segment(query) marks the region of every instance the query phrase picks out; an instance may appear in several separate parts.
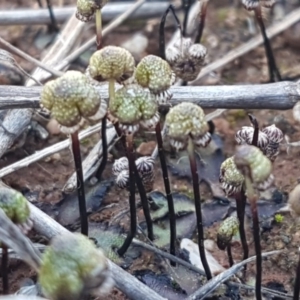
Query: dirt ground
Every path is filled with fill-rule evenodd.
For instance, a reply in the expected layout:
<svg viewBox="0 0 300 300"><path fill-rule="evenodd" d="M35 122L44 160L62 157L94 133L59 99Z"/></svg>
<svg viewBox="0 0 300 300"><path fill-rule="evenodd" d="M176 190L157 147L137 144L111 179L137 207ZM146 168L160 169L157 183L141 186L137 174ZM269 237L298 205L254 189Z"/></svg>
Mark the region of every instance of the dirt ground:
<svg viewBox="0 0 300 300"><path fill-rule="evenodd" d="M74 170L72 156L68 149L57 154L3 177L4 182L35 200L37 205L49 212L49 208L63 200L65 196L61 191L65 183ZM263 264L263 285L277 284L291 294L294 281L300 240L299 225L287 214L280 223L273 222L270 230L262 232L262 252L285 248L285 253L266 259ZM204 32L203 43L208 49L207 64L223 56L230 50L251 38L247 25L250 14L241 7L237 7L230 1L217 1L211 0L209 4L206 26ZM214 120L216 134L222 138L225 158L233 155L236 143L234 137L235 133L241 126L250 124L246 113L254 113L261 127L275 124L293 141L300 141L300 125L293 120L291 111L274 111L264 110L256 111L250 110L228 110L220 117ZM245 83L249 84L264 83L268 81L268 69L263 47L261 46L220 69L213 74L202 79L201 85L229 85ZM292 28L272 39L272 45L278 66L284 78L292 78L296 80L300 78L300 57L299 53L300 37L296 33L300 26L300 22ZM43 36L47 36L47 26L9 26L1 28L0 36L39 60L44 52L38 46ZM273 166L273 172L277 189L284 193L290 192L300 180L298 161L300 148L293 148L287 154L286 145L282 145L280 153ZM158 54L158 32L159 18L135 24L127 23L116 30L104 39L104 45L121 45L136 31L140 32L148 39L148 46L141 55L150 54ZM108 224L112 219L127 207L127 193L119 190L113 185L103 195L103 204L90 216L90 221L94 223ZM54 135L45 140L40 139L31 131L24 146L5 155L0 162L0 168L4 167L48 146L65 139L64 135ZM25 278L35 279L35 273L23 263L13 260L10 265L10 283L12 292L17 291ZM149 269L154 270L155 258L147 252L143 252L142 257L132 262L128 271ZM172 190L192 195L192 186L190 181L171 175ZM226 253L215 247L211 253L222 266L229 267ZM1 1L0 9L12 9L26 6L28 1ZM118 146L109 156L108 165L103 178L110 180L112 176L110 169L113 159L120 155ZM98 138L96 134L83 142L81 149L84 156L86 156ZM158 160L154 189L163 192L164 188ZM205 237L216 241L216 232L219 222L205 229ZM239 242L235 242L232 248L234 260L239 262L242 257L242 249ZM118 300L127 298L115 289L106 299ZM17 60L26 71L30 72L34 69L32 64L16 57ZM247 234L251 255L255 254L251 230L249 227ZM255 273L255 264L250 264L248 268L248 283L252 280ZM129 217L125 214L119 221L118 225L127 228ZM285 15L297 6L291 0L287 0ZM204 186L200 192L205 200L211 198L211 193ZM73 68L84 70L85 59L74 63ZM141 135L136 140L136 147L147 140L147 136ZM84 41L94 33L91 27L80 42ZM277 17L274 10L272 15L268 16L268 25ZM143 147L147 153L154 147L152 142ZM32 238L36 241L45 241L33 233ZM174 28L168 26L167 36L171 36ZM65 5L76 1L63 1ZM139 212L139 221L143 215Z"/></svg>

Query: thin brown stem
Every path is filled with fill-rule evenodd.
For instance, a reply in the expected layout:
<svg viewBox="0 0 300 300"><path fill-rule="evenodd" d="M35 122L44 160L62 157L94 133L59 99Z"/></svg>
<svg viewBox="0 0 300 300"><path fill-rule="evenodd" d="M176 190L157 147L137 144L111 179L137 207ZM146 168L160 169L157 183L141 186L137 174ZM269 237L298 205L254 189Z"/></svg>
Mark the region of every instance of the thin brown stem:
<svg viewBox="0 0 300 300"><path fill-rule="evenodd" d="M200 43L202 38L203 32L205 25L205 21L207 12L208 0L203 0L201 4L200 12L199 13L199 17L200 21L199 22L197 34L195 39L195 43Z"/></svg>
<svg viewBox="0 0 300 300"><path fill-rule="evenodd" d="M134 164L134 168L136 183L140 196L141 201L144 215L146 220L148 237L150 241L153 241L154 239L153 227L153 223L151 218L148 200L146 192L141 178L139 174L137 169L136 164Z"/></svg>
<svg viewBox="0 0 300 300"><path fill-rule="evenodd" d="M296 272L296 276L294 286L294 291L293 300L299 300L300 292L300 251L299 253L299 258Z"/></svg>
<svg viewBox="0 0 300 300"><path fill-rule="evenodd" d="M206 274L207 280L210 280L212 277L211 273L206 257L204 245L204 234L202 221L202 217L201 202L199 184L199 179L197 165L195 156L194 145L193 141L191 137L189 137L188 146L188 154L189 158L192 177L195 206L197 220L198 238L198 244L201 261L204 268Z"/></svg>
<svg viewBox="0 0 300 300"><path fill-rule="evenodd" d="M247 259L249 256L249 248L247 242L245 231L244 222L245 213L246 201L246 197L244 189L242 188L240 192L235 195L237 210L237 215L239 222L239 232L242 246L243 250L243 260ZM244 278L245 278L247 267L245 264L244 269Z"/></svg>
<svg viewBox="0 0 300 300"><path fill-rule="evenodd" d="M230 267L232 267L234 263L232 255L231 246L230 242L226 248L227 252L227 254L228 258Z"/></svg>
<svg viewBox="0 0 300 300"><path fill-rule="evenodd" d="M97 177L98 181L101 181L101 179L103 172L105 169L107 163L108 153L108 149L106 131L107 116L104 116L104 117L102 120L101 134L102 144L102 160L100 165L98 169L96 175L96 179Z"/></svg>
<svg viewBox="0 0 300 300"><path fill-rule="evenodd" d="M257 208L257 198L254 192L253 185L252 187L252 182L249 176L245 176L245 180L247 192L247 196L250 203L251 210L252 214L253 228L253 233L255 246L256 256L256 278L255 289L256 299L258 300L262 300L261 288L262 272L262 257L261 252L260 237L260 233L259 220Z"/></svg>
<svg viewBox="0 0 300 300"><path fill-rule="evenodd" d="M133 150L133 137L132 135L128 135L126 136L127 148L127 156L129 164L129 194L130 216L130 230L122 246L117 251L120 256L124 255L128 249L136 233L137 227L137 218L136 214L135 197L135 183L136 179L135 172L135 162Z"/></svg>
<svg viewBox="0 0 300 300"><path fill-rule="evenodd" d="M7 246L2 243L2 256L1 269L2 281L3 289L3 293L4 295L8 295L9 293L9 287L8 270L8 259L9 257L8 250Z"/></svg>
<svg viewBox="0 0 300 300"><path fill-rule="evenodd" d="M254 11L259 26L263 37L265 50L268 62L269 74L270 78L270 82L275 82L275 80L281 81L282 79L279 71L276 65L276 62L273 53L270 43L270 42L266 34L265 26L263 20L262 14L260 5Z"/></svg>
<svg viewBox="0 0 300 300"><path fill-rule="evenodd" d="M80 145L78 137L78 131L75 132L71 134L72 146L72 151L74 159L75 166L77 178L77 192L78 196L79 208L81 227L81 233L87 236L88 236L88 221L86 209L86 204L84 186L84 182L82 168L82 163L80 149Z"/></svg>
<svg viewBox="0 0 300 300"><path fill-rule="evenodd" d="M255 116L251 114L248 114L248 116L251 122L254 127L253 139L252 140L252 145L258 147L259 131L259 127L258 122Z"/></svg>
<svg viewBox="0 0 300 300"><path fill-rule="evenodd" d="M168 204L169 213L170 229L170 254L174 255L175 257L176 253L176 218L173 198L170 185L166 161L163 148L163 141L161 133L161 127L159 121L155 129L157 142L158 150L160 161L165 189L166 196ZM174 266L174 262L170 262Z"/></svg>

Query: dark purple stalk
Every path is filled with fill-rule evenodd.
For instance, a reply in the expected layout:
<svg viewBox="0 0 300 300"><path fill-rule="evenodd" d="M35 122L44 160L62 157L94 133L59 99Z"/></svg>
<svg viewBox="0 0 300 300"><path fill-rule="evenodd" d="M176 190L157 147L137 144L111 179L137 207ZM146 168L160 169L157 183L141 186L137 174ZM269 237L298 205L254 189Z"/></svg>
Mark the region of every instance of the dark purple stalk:
<svg viewBox="0 0 300 300"><path fill-rule="evenodd" d="M282 79L279 71L276 65L275 59L273 53L270 43L270 42L266 34L265 26L264 24L260 6L254 10L257 21L261 31L263 37L265 50L268 62L269 74L270 78L270 82L275 82L275 80L281 81Z"/></svg>
<svg viewBox="0 0 300 300"><path fill-rule="evenodd" d="M230 267L233 266L234 262L233 260L231 248L231 244L229 243L227 247L226 246L227 254L228 258Z"/></svg>
<svg viewBox="0 0 300 300"><path fill-rule="evenodd" d="M200 18L197 34L195 39L195 43L200 43L202 38L203 32L205 25L205 21L207 12L208 0L203 0L201 6L200 12L199 15L199 20Z"/></svg>
<svg viewBox="0 0 300 300"><path fill-rule="evenodd" d="M191 7L192 1L190 0L183 0L182 2L184 13L183 30L183 38L186 35L187 27L189 12Z"/></svg>
<svg viewBox="0 0 300 300"><path fill-rule="evenodd" d="M126 139L127 145L127 156L129 164L129 194L130 216L130 230L122 246L117 251L120 256L124 255L128 249L136 233L137 227L136 202L135 204L135 184L136 180L135 171L135 162L133 150L133 136L131 135L127 135Z"/></svg>
<svg viewBox="0 0 300 300"><path fill-rule="evenodd" d="M96 177L100 183L101 179L103 172L105 169L107 163L108 151L107 139L106 132L106 126L107 116L104 116L104 117L102 120L101 134L102 144L102 160L100 165L97 171L96 176Z"/></svg>
<svg viewBox="0 0 300 300"><path fill-rule="evenodd" d="M296 276L294 286L294 291L293 300L299 300L300 292L299 293L300 289L300 255L299 253L299 258L296 272Z"/></svg>
<svg viewBox="0 0 300 300"><path fill-rule="evenodd" d="M236 203L237 209L237 215L239 222L239 232L242 246L243 250L243 260L247 259L249 256L249 250L246 237L244 225L244 221L246 202L246 197L244 189L242 188L240 192L235 194ZM244 267L244 279L247 268L247 263Z"/></svg>
<svg viewBox="0 0 300 300"><path fill-rule="evenodd" d="M165 60L166 59L165 54L165 31L164 33L166 18L169 12L171 11L173 15L177 26L180 31L181 35L182 36L183 36L180 22L176 14L174 7L171 5L170 5L163 15L161 19L159 30L159 45L160 57Z"/></svg>
<svg viewBox="0 0 300 300"><path fill-rule="evenodd" d="M81 228L81 233L87 236L88 236L88 221L86 209L86 203L84 187L84 182L82 168L82 163L80 151L80 145L78 137L78 133L77 131L71 134L72 146L72 151L74 159L75 167L77 178L77 188L79 207L80 216Z"/></svg>
<svg viewBox="0 0 300 300"><path fill-rule="evenodd" d="M153 224L150 213L149 205L146 192L141 178L138 172L136 165L134 163L134 169L136 181L136 184L139 192L142 205L143 211L145 218L147 226L147 228L148 238L152 241L154 240L153 225Z"/></svg>
<svg viewBox="0 0 300 300"><path fill-rule="evenodd" d="M259 220L257 208L257 197L255 196L250 177L246 175L245 177L247 193L248 201L249 199L252 214L253 228L253 233L255 246L256 258L256 278L255 289L256 299L258 300L262 300L261 288L262 274L262 257L261 252L260 237L260 233Z"/></svg>
<svg viewBox="0 0 300 300"><path fill-rule="evenodd" d="M2 279L3 291L3 295L8 295L9 293L9 288L8 271L8 250L5 244L4 246L2 242L2 253L1 270Z"/></svg>
<svg viewBox="0 0 300 300"><path fill-rule="evenodd" d="M175 257L176 253L176 218L173 198L172 195L171 190L168 173L166 160L165 157L163 147L163 142L161 134L161 127L159 121L155 129L159 156L162 170L165 189L166 197L167 197L169 213L170 227L170 254L174 255ZM174 266L176 264L173 262L170 263Z"/></svg>
<svg viewBox="0 0 300 300"><path fill-rule="evenodd" d="M206 257L204 245L204 234L202 220L201 199L200 195L199 182L198 172L195 155L194 149L194 145L191 137L189 137L188 148L188 154L189 158L192 177L195 206L197 220L198 238L198 244L201 261L204 268L206 274L207 280L210 280L212 277L211 273Z"/></svg>
<svg viewBox="0 0 300 300"><path fill-rule="evenodd" d="M258 122L255 116L251 114L248 114L248 116L251 122L254 127L253 139L252 140L252 145L257 147L258 146L259 132L259 127Z"/></svg>

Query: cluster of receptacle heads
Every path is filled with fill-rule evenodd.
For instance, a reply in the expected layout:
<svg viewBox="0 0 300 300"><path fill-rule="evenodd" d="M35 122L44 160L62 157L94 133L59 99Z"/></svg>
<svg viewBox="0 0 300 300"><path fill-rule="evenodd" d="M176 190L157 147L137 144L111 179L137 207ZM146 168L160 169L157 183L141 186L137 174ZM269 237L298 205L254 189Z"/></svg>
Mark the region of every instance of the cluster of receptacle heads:
<svg viewBox="0 0 300 300"><path fill-rule="evenodd" d="M275 160L279 153L279 146L283 139L283 132L273 124L258 131L258 135L257 146L252 146L253 138L255 129L252 127L245 126L236 133L235 138L239 146L234 156L227 159L221 164L219 180L223 189L228 196L230 196L240 192L244 183L244 175L250 176L255 187L260 190L266 190L272 185L274 178L271 173L272 169L272 162Z"/></svg>

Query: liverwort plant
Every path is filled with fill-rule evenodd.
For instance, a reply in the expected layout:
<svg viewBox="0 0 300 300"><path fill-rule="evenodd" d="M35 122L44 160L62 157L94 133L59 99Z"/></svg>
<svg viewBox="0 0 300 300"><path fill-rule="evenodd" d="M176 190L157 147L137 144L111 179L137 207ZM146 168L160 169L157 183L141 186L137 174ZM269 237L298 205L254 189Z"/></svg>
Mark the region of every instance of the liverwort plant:
<svg viewBox="0 0 300 300"><path fill-rule="evenodd" d="M166 117L165 124L167 128L167 133L170 138L170 143L176 150L187 149L189 158L192 177L195 202L195 207L197 219L198 239L198 246L201 259L208 281L212 278L211 272L207 261L204 246L204 235L202 221L201 202L199 186L199 180L194 147L196 146L206 147L209 143L211 139L211 135L208 131L208 125L205 119L205 115L201 107L195 104L187 102L184 102L171 108Z"/></svg>
<svg viewBox="0 0 300 300"><path fill-rule="evenodd" d="M101 10L108 1L109 0L77 0L77 6L76 17L80 20L84 22L87 22L91 20L95 13L96 27L96 37L97 49L98 51L101 47L102 35L102 21Z"/></svg>
<svg viewBox="0 0 300 300"><path fill-rule="evenodd" d="M202 45L198 43L194 44L190 38L186 38L182 31L179 19L176 15L174 7L171 4L164 14L161 20L160 27L160 52L161 58L165 59L170 65L176 76L181 79L185 82L195 80L200 72L204 62L207 53L207 49ZM164 28L167 14L171 11L175 19L178 28L180 32L180 37L165 50L165 39ZM189 6L190 2L185 5Z"/></svg>
<svg viewBox="0 0 300 300"><path fill-rule="evenodd" d="M153 95L155 95L156 99L159 104L165 104L171 99L172 95L169 91L170 87L174 82L176 77L170 66L166 61L159 57L154 55L148 55L143 58L139 63L136 68L135 74L135 78L138 84L145 88L148 88Z"/></svg>
<svg viewBox="0 0 300 300"><path fill-rule="evenodd" d="M219 180L222 188L225 192L227 197L231 197L235 198L236 202L237 211L237 215L239 222L239 232L242 245L243 249L243 260L247 259L249 255L249 250L246 237L244 224L245 210L247 200L246 198L244 184L244 177L239 171L236 166L234 161L234 157L230 157L221 164ZM246 264L243 270L246 271Z"/></svg>
<svg viewBox="0 0 300 300"><path fill-rule="evenodd" d="M28 205L27 200L21 193L5 186L0 186L0 209L2 209L8 218L21 229L24 234L27 234L32 227L33 223L30 217L30 210ZM3 294L9 294L8 268L8 261L9 257L6 244L0 243L2 249L2 253L1 270L2 280Z"/></svg>
<svg viewBox="0 0 300 300"><path fill-rule="evenodd" d="M130 84L116 91L114 98L112 98L109 104L109 110L112 117L118 119L118 127L126 136L126 141L127 155L129 166L129 188L130 194L129 198L131 221L131 226L130 231L124 243L118 251L121 256L126 252L131 243L136 231L136 219L135 196L135 181L140 192L141 200L143 205L144 213L148 229L148 237L152 240L154 239L152 222L145 190L143 183L139 175L135 161L133 143L133 136L138 131L141 126L149 130L155 128L160 118L158 111L158 106L153 95L147 90L136 84Z"/></svg>
<svg viewBox="0 0 300 300"><path fill-rule="evenodd" d="M273 183L274 178L271 174L272 168L272 163L257 147L248 145L242 145L237 147L236 152L234 157L234 161L238 169L243 175L245 179L246 193L248 200L250 203L252 213L253 229L254 240L255 244L256 258L256 280L255 289L256 299L260 300L262 299L261 290L262 265L262 261L260 239L260 231L258 214L257 209L257 196L254 188L265 190Z"/></svg>
<svg viewBox="0 0 300 300"><path fill-rule="evenodd" d="M43 294L51 300L60 300L67 299L78 300L85 299L89 295L99 296L108 293L113 286L113 282L109 263L101 249L97 248L92 241L85 236L78 233L66 233L55 236L51 241L50 245L42 255L41 264L38 274L39 282L41 286Z"/></svg>
<svg viewBox="0 0 300 300"><path fill-rule="evenodd" d="M109 102L111 102L114 97L115 93L115 82L123 83L134 74L135 62L133 56L125 49L120 47L112 46L107 46L102 49L97 51L91 56L88 69L88 73L91 78L99 82L108 81ZM102 161L100 166L97 172L96 177L100 180L102 173L105 168L107 160L107 151L106 128L106 121L107 117L105 116L102 120L102 129L101 129L103 153L102 157ZM121 136L123 132L120 132L117 123L115 127L116 128L118 135Z"/></svg>
<svg viewBox="0 0 300 300"><path fill-rule="evenodd" d="M88 225L84 187L84 183L81 160L80 147L78 136L78 131L84 120L91 121L100 121L106 114L107 107L106 102L101 100L100 96L96 89L91 83L87 76L77 71L68 71L61 78L47 82L44 87L41 94L41 106L47 109L51 112L52 117L56 119L61 126L61 131L66 134L70 135L71 139L72 152L74 159L77 177L77 188L81 225L81 232L86 235L88 235Z"/></svg>
<svg viewBox="0 0 300 300"><path fill-rule="evenodd" d="M219 227L217 233L217 244L220 250L227 250L227 253L230 267L234 264L233 257L232 259L231 244L232 238L236 235L239 229L239 221L236 216L231 216L222 221L222 222Z"/></svg>
<svg viewBox="0 0 300 300"><path fill-rule="evenodd" d="M149 89L151 93L155 95L156 100L158 104L168 103L172 96L168 91L175 79L175 76L169 64L158 56L150 55L143 58L136 68L135 77L137 83L144 87ZM156 137L163 178L168 205L170 222L170 252L172 255L176 255L176 220L174 204L169 179L166 160L164 153L160 122L157 122L155 128ZM170 263L174 266L174 261Z"/></svg>

